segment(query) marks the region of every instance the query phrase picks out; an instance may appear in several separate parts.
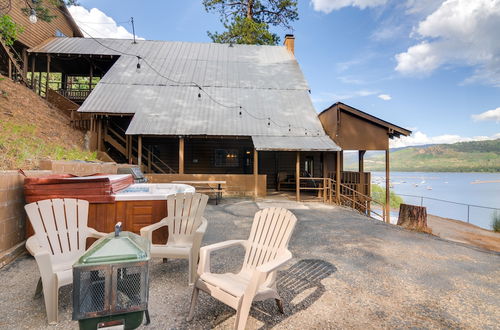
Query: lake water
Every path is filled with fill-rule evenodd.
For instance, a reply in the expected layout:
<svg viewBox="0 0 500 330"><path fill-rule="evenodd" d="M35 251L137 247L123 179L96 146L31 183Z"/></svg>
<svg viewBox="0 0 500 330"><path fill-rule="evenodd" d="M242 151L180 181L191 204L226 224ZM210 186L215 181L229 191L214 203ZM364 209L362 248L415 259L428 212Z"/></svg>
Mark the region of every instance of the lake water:
<svg viewBox="0 0 500 330"><path fill-rule="evenodd" d="M477 207L481 206L500 209L500 173L452 173L430 172L391 172L391 178L392 190L399 195L411 195L420 197L401 196L406 203L410 204L426 206L429 214L465 221L469 218L470 223L474 224L487 229L491 229L491 223L494 210ZM385 187L385 172L372 172L372 183ZM449 202L468 204L473 206L455 204ZM433 200L428 198L440 199L448 202Z"/></svg>

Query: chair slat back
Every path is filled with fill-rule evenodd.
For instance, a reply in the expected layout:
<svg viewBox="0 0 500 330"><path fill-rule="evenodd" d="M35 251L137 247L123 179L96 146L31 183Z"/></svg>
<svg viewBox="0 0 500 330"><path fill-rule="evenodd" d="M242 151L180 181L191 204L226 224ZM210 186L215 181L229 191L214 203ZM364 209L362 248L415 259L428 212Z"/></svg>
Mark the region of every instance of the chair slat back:
<svg viewBox="0 0 500 330"><path fill-rule="evenodd" d="M200 193L179 193L167 197L167 219L173 222L173 225L168 226L169 234L169 241L178 242L190 241L190 240L201 223L203 214L208 201L208 196Z"/></svg>
<svg viewBox="0 0 500 330"><path fill-rule="evenodd" d="M243 266L244 269L249 270L253 269L265 263L273 260L283 251L287 248L289 241L297 220L295 216L290 211L283 208L267 208L256 212L248 241L249 244L247 248Z"/></svg>
<svg viewBox="0 0 500 330"><path fill-rule="evenodd" d="M26 205L25 209L38 241L42 247L51 252L52 255L57 256L71 255L85 251L85 246L88 211L89 205L88 201L75 199L48 199L32 203Z"/></svg>

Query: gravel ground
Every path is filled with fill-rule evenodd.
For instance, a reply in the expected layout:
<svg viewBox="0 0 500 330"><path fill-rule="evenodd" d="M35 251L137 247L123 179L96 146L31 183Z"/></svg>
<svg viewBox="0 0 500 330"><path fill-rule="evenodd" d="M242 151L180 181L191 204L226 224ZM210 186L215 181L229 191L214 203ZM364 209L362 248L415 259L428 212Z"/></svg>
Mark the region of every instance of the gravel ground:
<svg viewBox="0 0 500 330"><path fill-rule="evenodd" d="M253 215L259 208L278 205L291 209L299 220L290 244L294 258L279 276L279 290L285 302L285 314L280 314L272 300L254 303L247 325L250 329L281 328L285 329L388 328L445 328L490 329L499 328L500 312L500 254L446 241L429 235L407 231L395 226L372 220L346 209L314 203L305 204L273 200L254 201L242 199L225 199L222 204L208 206L206 213L209 225L203 244L208 244L228 239L247 238ZM152 323L143 329L231 329L235 311L201 292L194 319L190 324L185 321L189 306L191 290L187 285L187 261L173 260L164 264L158 259L151 264L150 311ZM21 329L26 328L71 329L79 326L71 320L71 286L61 288L59 307L60 324L47 327L43 298L32 299L38 276L38 269L33 258L24 256L0 270L0 329ZM237 270L244 252L238 248L215 254L212 271Z"/></svg>

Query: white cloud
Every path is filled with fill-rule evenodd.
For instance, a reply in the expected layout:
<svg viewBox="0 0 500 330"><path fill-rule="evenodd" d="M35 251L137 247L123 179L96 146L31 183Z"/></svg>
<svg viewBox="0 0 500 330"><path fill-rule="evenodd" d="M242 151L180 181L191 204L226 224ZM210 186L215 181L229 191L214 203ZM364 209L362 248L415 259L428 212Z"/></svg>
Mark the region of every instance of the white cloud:
<svg viewBox="0 0 500 330"><path fill-rule="evenodd" d="M338 10L342 8L351 6L356 7L363 9L370 7L374 7L379 6L386 4L389 0L311 0L312 5L314 10L323 12L327 14L335 10Z"/></svg>
<svg viewBox="0 0 500 330"><path fill-rule="evenodd" d="M490 120L495 121L500 124L500 107L497 108L492 110L489 110L479 114L473 114L471 118L475 121L486 121Z"/></svg>
<svg viewBox="0 0 500 330"><path fill-rule="evenodd" d="M500 44L498 40L498 31L500 31L500 0L447 0L440 5L438 9L421 21L411 34L421 40L418 44L409 47L407 51L396 55L397 64L396 70L404 74L429 74L443 65L464 65L472 67L476 70L471 78L465 79L467 83L480 81L500 87Z"/></svg>
<svg viewBox="0 0 500 330"><path fill-rule="evenodd" d="M320 93L319 96L313 96L311 100L315 103L325 102L329 102L333 103L338 101L350 99L358 97L364 97L373 95L377 94L377 91L363 90L356 90L354 91L350 91L338 93Z"/></svg>
<svg viewBox="0 0 500 330"><path fill-rule="evenodd" d="M386 94L382 94L378 95L378 98L383 99L381 100L388 101L392 99L392 97L390 95Z"/></svg>
<svg viewBox="0 0 500 330"><path fill-rule="evenodd" d="M96 8L93 8L89 10L81 6L69 6L68 8L75 21L82 31L85 37L106 38L127 39L133 39L133 34L128 31L125 27L117 24L114 19L108 16L103 12ZM136 36L137 39L145 39L138 37Z"/></svg>
<svg viewBox="0 0 500 330"><path fill-rule="evenodd" d="M448 134L436 136L431 137L424 133L420 131L416 131L410 136L406 137L396 138L390 141L390 148L398 148L402 147L423 145L430 144L449 144L458 142L479 141L487 140L496 139L500 138L500 133L495 134L491 136L486 136L464 137L457 135Z"/></svg>

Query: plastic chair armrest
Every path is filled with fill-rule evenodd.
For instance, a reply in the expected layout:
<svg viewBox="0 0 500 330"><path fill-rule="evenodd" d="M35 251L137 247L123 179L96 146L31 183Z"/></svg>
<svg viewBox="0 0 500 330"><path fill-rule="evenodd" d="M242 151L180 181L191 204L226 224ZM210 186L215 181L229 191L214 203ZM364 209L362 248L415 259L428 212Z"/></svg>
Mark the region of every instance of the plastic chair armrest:
<svg viewBox="0 0 500 330"><path fill-rule="evenodd" d="M290 251L286 250L284 254L276 259L272 261L263 264L257 267L256 270L261 273L268 274L271 272L276 270L282 267L289 261L292 259L292 255Z"/></svg>
<svg viewBox="0 0 500 330"><path fill-rule="evenodd" d="M149 239L150 242L152 242L152 233L156 230L165 226L168 226L170 221L168 221L166 217L158 222L141 228L140 231L140 235L145 238Z"/></svg>
<svg viewBox="0 0 500 330"><path fill-rule="evenodd" d="M246 247L248 241L244 240L229 240L227 241L221 242L202 247L200 249L200 261L198 267L198 275L205 273L210 273L210 253L214 251L234 246L239 245Z"/></svg>
<svg viewBox="0 0 500 330"><path fill-rule="evenodd" d="M99 232L93 228L88 227L87 230L87 237L97 238L98 239L103 237L107 235L107 233Z"/></svg>

